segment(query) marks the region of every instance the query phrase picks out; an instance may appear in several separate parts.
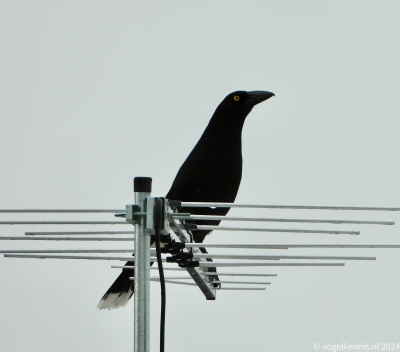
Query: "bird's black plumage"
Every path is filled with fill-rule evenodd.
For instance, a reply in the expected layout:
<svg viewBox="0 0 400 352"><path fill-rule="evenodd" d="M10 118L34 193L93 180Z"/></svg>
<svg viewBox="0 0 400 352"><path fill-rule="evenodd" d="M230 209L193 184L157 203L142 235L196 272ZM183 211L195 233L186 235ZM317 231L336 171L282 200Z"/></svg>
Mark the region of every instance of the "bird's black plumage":
<svg viewBox="0 0 400 352"><path fill-rule="evenodd" d="M167 199L195 202L234 202L239 188L242 173L241 135L244 122L254 105L273 96L273 93L265 92L252 92L238 91L230 94L220 103L200 139L179 170L170 190L166 196ZM183 208L179 211L193 214L212 215L226 215L230 208ZM203 242L205 235L210 231L193 231L195 242ZM211 225L217 225L220 221L195 221L196 224Z"/></svg>
<svg viewBox="0 0 400 352"><path fill-rule="evenodd" d="M255 105L272 97L273 93L262 91L237 91L228 95L218 106L200 139L179 170L167 195L166 199L193 202L234 202L239 188L242 172L241 136L243 125L247 116ZM122 294L129 294L127 301L133 293L133 282L129 280L129 276L133 276L133 270L124 270L103 297L99 304L99 309L120 307ZM230 208L194 208L179 208L180 212L205 215L226 215ZM194 242L201 243L210 231L193 230ZM191 222L201 225L218 225L219 221L196 220ZM105 301L110 294L116 294L116 304ZM133 261L126 264L133 265Z"/></svg>

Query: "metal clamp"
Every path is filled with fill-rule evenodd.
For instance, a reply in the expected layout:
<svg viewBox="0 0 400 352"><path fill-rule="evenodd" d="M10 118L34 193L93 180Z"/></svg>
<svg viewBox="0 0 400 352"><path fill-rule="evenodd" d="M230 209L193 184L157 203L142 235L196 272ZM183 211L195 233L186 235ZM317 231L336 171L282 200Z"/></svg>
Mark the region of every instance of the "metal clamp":
<svg viewBox="0 0 400 352"><path fill-rule="evenodd" d="M126 221L132 224L137 224L140 217L146 217L147 215L147 213L145 212L141 212L141 209L142 210L140 206L135 204L130 204L132 205L126 205L126 210L124 215ZM119 214L118 214L118 216L123 216Z"/></svg>

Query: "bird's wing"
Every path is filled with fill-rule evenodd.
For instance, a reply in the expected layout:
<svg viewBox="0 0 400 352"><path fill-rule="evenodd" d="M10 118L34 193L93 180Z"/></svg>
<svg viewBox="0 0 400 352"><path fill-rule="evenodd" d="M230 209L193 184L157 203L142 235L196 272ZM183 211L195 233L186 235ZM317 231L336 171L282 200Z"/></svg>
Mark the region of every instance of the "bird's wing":
<svg viewBox="0 0 400 352"><path fill-rule="evenodd" d="M196 201L197 195L213 174L218 165L219 156L216 147L209 143L202 146L196 146L185 161L179 170L171 187L171 188L166 196L167 199L172 199L184 201Z"/></svg>

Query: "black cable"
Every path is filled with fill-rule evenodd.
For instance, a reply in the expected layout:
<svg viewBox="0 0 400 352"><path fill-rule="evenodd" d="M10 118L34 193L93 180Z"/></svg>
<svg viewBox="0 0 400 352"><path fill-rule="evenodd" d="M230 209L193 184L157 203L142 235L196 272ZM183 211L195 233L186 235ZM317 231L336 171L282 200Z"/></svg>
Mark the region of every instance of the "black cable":
<svg viewBox="0 0 400 352"><path fill-rule="evenodd" d="M165 330L165 317L166 299L166 295L165 282L162 261L161 255L160 236L160 230L163 225L163 218L162 214L163 210L163 201L159 198L155 199L153 214L155 233L156 253L158 266L161 289L161 306L160 329L160 352L164 352Z"/></svg>

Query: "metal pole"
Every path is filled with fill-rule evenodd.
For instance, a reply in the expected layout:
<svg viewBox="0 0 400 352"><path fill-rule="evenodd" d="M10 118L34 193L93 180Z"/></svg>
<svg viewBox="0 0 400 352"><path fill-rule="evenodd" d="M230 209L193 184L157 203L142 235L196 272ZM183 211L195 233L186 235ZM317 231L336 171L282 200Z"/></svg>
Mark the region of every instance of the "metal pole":
<svg viewBox="0 0 400 352"><path fill-rule="evenodd" d="M134 352L150 352L150 235L145 229L145 217L140 216L135 224L135 253L134 307ZM135 204L140 207L140 212L146 211L146 198L150 196L152 179L148 177L134 177Z"/></svg>

